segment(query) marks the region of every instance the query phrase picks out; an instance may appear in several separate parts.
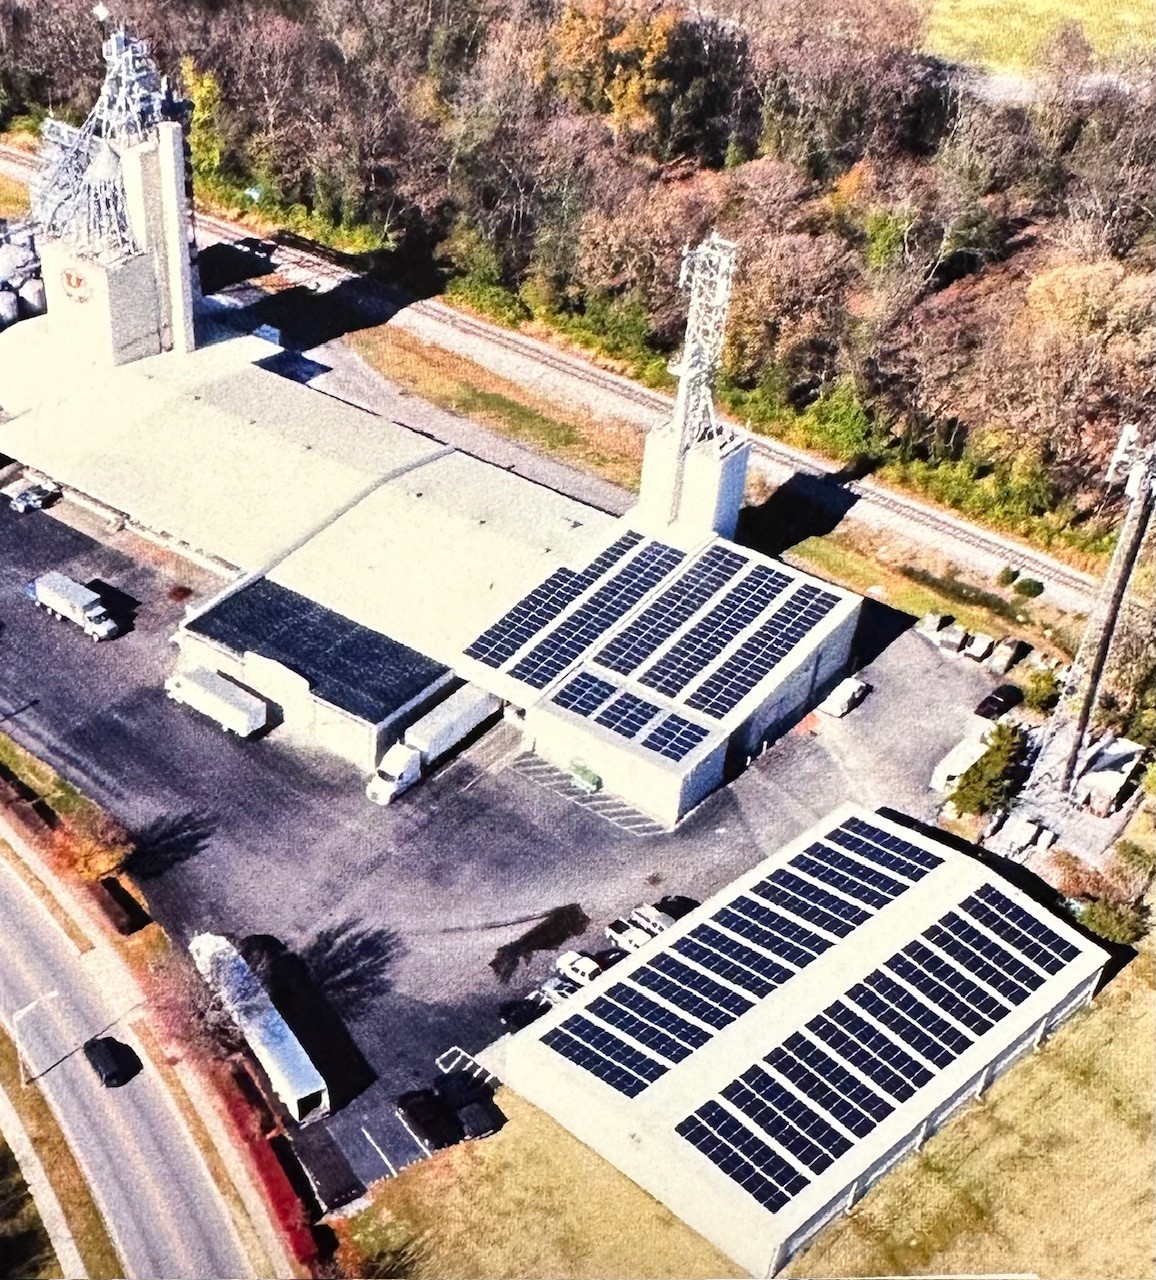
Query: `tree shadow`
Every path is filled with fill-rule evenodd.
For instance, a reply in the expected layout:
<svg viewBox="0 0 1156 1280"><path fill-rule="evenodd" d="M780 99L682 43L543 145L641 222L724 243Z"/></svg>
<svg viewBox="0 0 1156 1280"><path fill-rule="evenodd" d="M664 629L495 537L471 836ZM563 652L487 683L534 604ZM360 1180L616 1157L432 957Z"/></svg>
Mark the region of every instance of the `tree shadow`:
<svg viewBox="0 0 1156 1280"><path fill-rule="evenodd" d="M584 933L591 921L578 903L572 903L552 909L539 922L519 938L498 948L489 965L500 983L507 984L516 972L520 964L528 964L535 952L556 949L569 939Z"/></svg>
<svg viewBox="0 0 1156 1280"><path fill-rule="evenodd" d="M831 533L859 499L856 494L838 483L838 478L812 476L801 472L794 474L761 504L746 507L740 512L735 538L737 542L769 556L777 556L806 539Z"/></svg>
<svg viewBox="0 0 1156 1280"><path fill-rule="evenodd" d="M347 920L320 930L301 952L301 957L314 981L330 1002L346 1017L355 1021L362 1017L381 995L392 988L391 967L404 953L404 944L392 929L369 926L358 920Z"/></svg>
<svg viewBox="0 0 1156 1280"><path fill-rule="evenodd" d="M131 833L133 848L121 865L136 878L144 880L157 878L203 851L209 843L219 824L218 816L210 812L191 811L184 814L160 817Z"/></svg>
<svg viewBox="0 0 1156 1280"><path fill-rule="evenodd" d="M248 237L233 243L219 242L200 249L197 255L197 266L203 294L210 295L228 287L270 274L273 269L270 259L273 244Z"/></svg>

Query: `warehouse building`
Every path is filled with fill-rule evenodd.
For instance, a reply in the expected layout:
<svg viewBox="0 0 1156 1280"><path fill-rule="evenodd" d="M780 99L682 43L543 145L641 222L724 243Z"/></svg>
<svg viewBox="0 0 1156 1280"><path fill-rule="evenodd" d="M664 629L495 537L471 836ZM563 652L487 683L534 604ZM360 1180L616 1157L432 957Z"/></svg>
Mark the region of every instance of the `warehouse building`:
<svg viewBox="0 0 1156 1280"><path fill-rule="evenodd" d="M886 1173L1094 994L1108 954L977 859L880 815L846 805L525 1029L502 1039L478 1056L485 1068L554 1117L752 1274L773 1274Z"/></svg>

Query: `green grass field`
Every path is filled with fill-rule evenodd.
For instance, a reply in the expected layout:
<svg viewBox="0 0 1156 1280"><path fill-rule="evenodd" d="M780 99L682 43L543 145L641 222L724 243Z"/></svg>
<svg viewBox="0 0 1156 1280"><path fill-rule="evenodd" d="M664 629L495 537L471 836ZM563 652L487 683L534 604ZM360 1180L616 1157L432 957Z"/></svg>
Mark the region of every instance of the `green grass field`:
<svg viewBox="0 0 1156 1280"><path fill-rule="evenodd" d="M1078 23L1086 40L1097 55L1108 58L1125 53L1131 48L1156 46L1156 7L1151 0L927 0L927 19L923 42L927 50L947 58L977 64L998 72L1019 72L1031 67L1041 49L1064 22Z"/></svg>

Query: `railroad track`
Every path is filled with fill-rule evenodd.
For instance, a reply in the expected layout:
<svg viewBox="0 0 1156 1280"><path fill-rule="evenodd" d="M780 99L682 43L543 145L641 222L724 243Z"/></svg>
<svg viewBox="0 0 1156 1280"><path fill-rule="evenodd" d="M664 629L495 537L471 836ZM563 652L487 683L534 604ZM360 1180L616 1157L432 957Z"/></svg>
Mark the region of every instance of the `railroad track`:
<svg viewBox="0 0 1156 1280"><path fill-rule="evenodd" d="M500 349L647 410L659 417L672 413L674 397L641 386L631 380L554 349L544 343L476 319L435 300L410 301L385 286L366 280L341 255L286 236L258 237L243 226L212 215L196 213L195 224L199 239L232 244L259 240L273 271L291 283L320 292L357 282L417 316L452 329L463 336ZM1098 586L1097 578L1074 569L1014 539L985 530L951 514L867 481L839 481L832 478L838 467L826 461L736 426L735 430L749 442L754 455L778 466L829 484L832 501L841 493L852 493L857 501L933 532L938 542L960 543L1017 568L1022 573L1061 588L1090 608ZM21 181L30 178L38 168L34 156L0 145L0 162Z"/></svg>

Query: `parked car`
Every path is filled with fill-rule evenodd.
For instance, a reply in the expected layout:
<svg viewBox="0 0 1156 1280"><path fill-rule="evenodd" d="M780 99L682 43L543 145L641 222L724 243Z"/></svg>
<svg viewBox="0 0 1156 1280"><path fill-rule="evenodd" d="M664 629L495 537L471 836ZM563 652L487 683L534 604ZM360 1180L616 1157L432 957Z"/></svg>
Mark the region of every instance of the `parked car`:
<svg viewBox="0 0 1156 1280"><path fill-rule="evenodd" d="M601 974L601 967L593 958L575 950L569 950L559 955L555 962L556 972L581 986L586 986Z"/></svg>
<svg viewBox="0 0 1156 1280"><path fill-rule="evenodd" d="M870 686L865 682L851 676L841 681L817 706L817 711L835 718L839 718L845 715L862 701L870 690Z"/></svg>
<svg viewBox="0 0 1156 1280"><path fill-rule="evenodd" d="M497 1131L505 1124L505 1116L493 1101L493 1090L486 1081L462 1071L455 1071L440 1076L434 1082L434 1091L454 1110L466 1139L486 1137Z"/></svg>
<svg viewBox="0 0 1156 1280"><path fill-rule="evenodd" d="M684 895L665 895L654 904L655 908L676 921L698 908L701 904L700 900Z"/></svg>
<svg viewBox="0 0 1156 1280"><path fill-rule="evenodd" d="M462 1141L465 1136L464 1128L451 1105L431 1088L407 1092L398 1098L395 1107L396 1113L419 1140L432 1150L439 1150Z"/></svg>
<svg viewBox="0 0 1156 1280"><path fill-rule="evenodd" d="M94 1037L83 1044L83 1052L86 1059L97 1075L102 1085L111 1088L121 1087L141 1071L141 1061L133 1049L111 1037Z"/></svg>
<svg viewBox="0 0 1156 1280"><path fill-rule="evenodd" d="M39 484L33 483L13 494L10 499L9 506L12 511L21 514L36 510L40 510L49 505L57 495L58 491Z"/></svg>
<svg viewBox="0 0 1156 1280"><path fill-rule="evenodd" d="M630 912L628 920L653 936L656 936L674 923L674 919L665 913L648 904L641 904Z"/></svg>
<svg viewBox="0 0 1156 1280"><path fill-rule="evenodd" d="M549 1004L545 1000L519 999L506 1002L500 1006L499 1017L501 1024L507 1032L515 1032L529 1025L547 1011Z"/></svg>
<svg viewBox="0 0 1156 1280"><path fill-rule="evenodd" d="M558 975L547 979L541 984L539 990L550 1004L560 1004L580 989L579 984L569 978Z"/></svg>
<svg viewBox="0 0 1156 1280"><path fill-rule="evenodd" d="M615 946L598 951L594 953L594 959L604 971L626 958L630 953L623 948Z"/></svg>
<svg viewBox="0 0 1156 1280"><path fill-rule="evenodd" d="M612 943L629 951L638 951L651 940L652 935L631 921L619 918L610 922L606 927L605 934Z"/></svg>
<svg viewBox="0 0 1156 1280"><path fill-rule="evenodd" d="M975 709L975 714L985 719L994 720L1020 704L1023 700L1023 692L1017 685L1005 684L999 686L984 698Z"/></svg>

